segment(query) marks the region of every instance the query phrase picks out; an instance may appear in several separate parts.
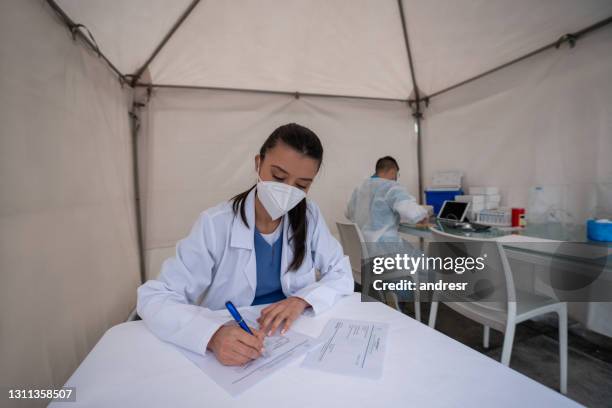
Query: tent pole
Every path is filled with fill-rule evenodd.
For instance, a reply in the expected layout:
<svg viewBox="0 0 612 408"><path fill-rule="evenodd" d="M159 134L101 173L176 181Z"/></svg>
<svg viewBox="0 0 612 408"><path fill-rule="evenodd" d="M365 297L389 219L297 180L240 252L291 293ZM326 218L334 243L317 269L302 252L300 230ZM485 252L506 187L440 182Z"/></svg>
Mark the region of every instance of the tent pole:
<svg viewBox="0 0 612 408"><path fill-rule="evenodd" d="M165 84L135 83L134 87L156 88L196 90L226 91L233 92L255 93L264 94L284 95L296 97L296 98L305 97L343 98L363 100L384 101L399 102L406 103L407 99L376 97L360 96L333 94L309 93L282 91L241 88L218 87L202 86L181 85Z"/></svg>
<svg viewBox="0 0 612 408"><path fill-rule="evenodd" d="M140 196L140 181L138 153L139 149L138 138L140 127L140 109L147 104L133 100L132 109L129 113L131 123L132 171L134 194L135 213L134 211L136 228L139 262L140 283L146 282L145 252L142 216L142 204ZM150 96L150 90L146 94Z"/></svg>
<svg viewBox="0 0 612 408"><path fill-rule="evenodd" d="M402 0L397 0L402 27L405 45L409 64L411 77L415 94L415 98L418 104L420 100L419 89L417 83L413 59L411 51L405 18Z"/></svg>
<svg viewBox="0 0 612 408"><path fill-rule="evenodd" d="M173 35L187 18L198 4L201 0L193 0L191 3L174 24L158 45L154 50L150 56L140 68L133 74L131 84L133 86L139 81L143 74L150 64L163 48Z"/></svg>
<svg viewBox="0 0 612 408"><path fill-rule="evenodd" d="M475 76L443 89L429 95L429 99L448 92L464 85L468 84L521 61L550 49L555 48L559 48L563 43L568 42L572 48L576 41L585 35L612 23L612 16L609 17L583 29L573 33L566 34L557 40L517 58Z"/></svg>
<svg viewBox="0 0 612 408"><path fill-rule="evenodd" d="M422 140L421 121L423 117L420 106L422 101L417 82L413 59L411 51L405 17L402 0L397 0L406 50L409 64L411 77L415 96L413 117L414 117L416 127L417 145L417 170L418 182L417 186L418 190L418 194L417 199L420 204L424 204L423 195L422 164ZM408 106L411 106L410 101Z"/></svg>
<svg viewBox="0 0 612 408"><path fill-rule="evenodd" d="M413 114L415 122L417 139L417 161L418 183L418 189L419 193L418 197L420 205L425 203L424 197L422 176L423 172L422 167L422 127L421 125L423 114L418 110Z"/></svg>

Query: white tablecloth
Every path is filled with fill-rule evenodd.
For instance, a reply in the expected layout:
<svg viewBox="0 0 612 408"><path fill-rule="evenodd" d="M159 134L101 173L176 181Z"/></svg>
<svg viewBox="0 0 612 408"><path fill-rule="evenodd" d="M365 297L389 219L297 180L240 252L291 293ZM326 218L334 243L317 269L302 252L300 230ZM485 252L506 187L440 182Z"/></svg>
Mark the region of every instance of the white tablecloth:
<svg viewBox="0 0 612 408"><path fill-rule="evenodd" d="M109 329L67 382L66 386L76 387L77 403L65 403L66 407L84 406L93 407L237 407L244 408L288 406L293 407L373 407L406 406L432 407L481 406L486 407L573 406L577 404L558 393L426 326L380 303L361 303L359 295L355 294L342 300L330 311L318 317L302 317L294 324L294 329L316 337L331 317L388 322L390 328L382 380L371 380L348 377L300 368L302 357L237 397L230 396L168 343L161 341L150 332L142 321L121 324ZM63 404L51 404L55 407Z"/></svg>

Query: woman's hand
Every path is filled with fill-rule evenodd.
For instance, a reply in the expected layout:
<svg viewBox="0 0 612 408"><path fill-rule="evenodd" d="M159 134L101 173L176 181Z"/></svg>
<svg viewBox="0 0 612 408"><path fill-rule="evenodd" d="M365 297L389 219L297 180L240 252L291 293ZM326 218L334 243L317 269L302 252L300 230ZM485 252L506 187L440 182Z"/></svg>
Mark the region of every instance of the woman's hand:
<svg viewBox="0 0 612 408"><path fill-rule="evenodd" d="M281 324L284 324L280 334L284 334L288 330L291 325L302 313L310 304L301 298L297 297L290 297L288 298L268 306L262 310L258 322L260 325L260 330L267 334L268 336L272 335Z"/></svg>
<svg viewBox="0 0 612 408"><path fill-rule="evenodd" d="M260 357L263 352L263 342L264 336L263 332L250 328L254 335L250 335L237 325L224 325L219 328L211 338L208 344L207 348L213 351L219 361L224 365L241 365L253 359Z"/></svg>

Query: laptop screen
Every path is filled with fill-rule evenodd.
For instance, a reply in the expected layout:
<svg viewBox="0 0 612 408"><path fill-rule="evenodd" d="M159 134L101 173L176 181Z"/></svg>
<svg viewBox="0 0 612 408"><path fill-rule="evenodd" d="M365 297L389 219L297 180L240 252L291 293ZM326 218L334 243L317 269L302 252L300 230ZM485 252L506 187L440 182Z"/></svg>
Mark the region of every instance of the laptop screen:
<svg viewBox="0 0 612 408"><path fill-rule="evenodd" d="M444 203L439 213L438 218L443 219L455 221L463 221L469 203L465 202L449 201L447 199Z"/></svg>

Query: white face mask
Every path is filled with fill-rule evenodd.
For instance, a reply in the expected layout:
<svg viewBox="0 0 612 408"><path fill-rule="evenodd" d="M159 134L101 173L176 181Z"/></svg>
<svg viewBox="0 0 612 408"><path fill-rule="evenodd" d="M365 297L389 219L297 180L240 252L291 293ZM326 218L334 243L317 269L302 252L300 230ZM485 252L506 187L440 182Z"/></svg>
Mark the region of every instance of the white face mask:
<svg viewBox="0 0 612 408"><path fill-rule="evenodd" d="M304 191L293 186L283 183L275 181L262 181L258 174L257 179L257 195L260 201L272 219L275 220L281 217L297 205L307 195Z"/></svg>

